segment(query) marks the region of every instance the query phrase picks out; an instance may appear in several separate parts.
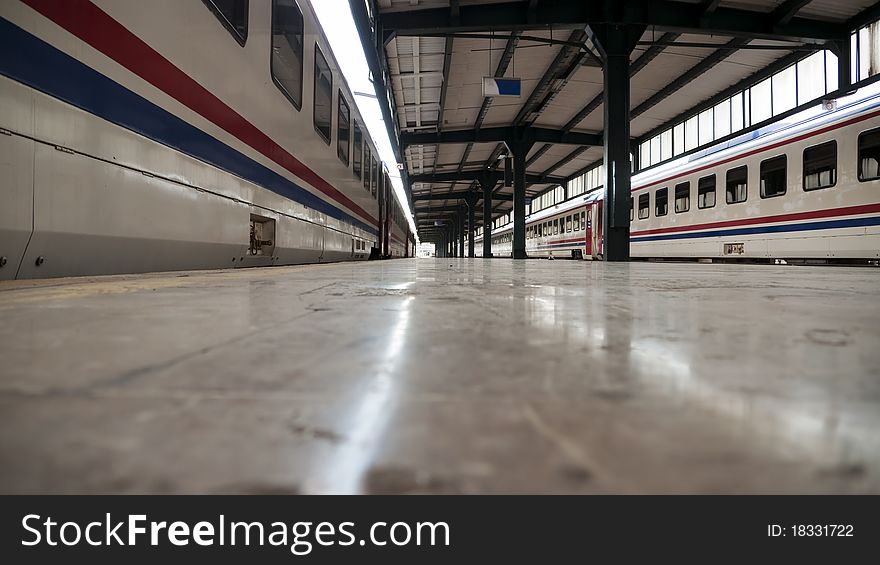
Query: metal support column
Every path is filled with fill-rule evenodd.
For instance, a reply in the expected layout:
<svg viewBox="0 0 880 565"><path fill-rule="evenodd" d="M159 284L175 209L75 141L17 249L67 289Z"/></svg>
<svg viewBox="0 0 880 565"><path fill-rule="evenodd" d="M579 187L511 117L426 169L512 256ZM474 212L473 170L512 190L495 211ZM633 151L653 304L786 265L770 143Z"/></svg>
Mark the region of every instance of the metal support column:
<svg viewBox="0 0 880 565"><path fill-rule="evenodd" d="M472 259L475 255L475 218L477 195L476 193L471 193L466 200L468 208L468 256Z"/></svg>
<svg viewBox="0 0 880 565"><path fill-rule="evenodd" d="M606 25L601 33L605 57L604 68L604 110L605 136L604 157L606 193L604 207L604 240L603 253L605 261L630 261L629 238L630 221L629 214L631 187L630 136L630 55L641 30L622 25Z"/></svg>
<svg viewBox="0 0 880 565"><path fill-rule="evenodd" d="M458 250L458 257L465 257L465 235L466 227L465 229L466 216L464 212L463 208L459 208L458 215L458 241L459 245Z"/></svg>
<svg viewBox="0 0 880 565"><path fill-rule="evenodd" d="M495 184L495 180L490 180L489 175L484 175L485 178L480 179L479 183L483 191L483 257L488 258L492 257L491 241L492 237L492 195Z"/></svg>
<svg viewBox="0 0 880 565"><path fill-rule="evenodd" d="M527 259L526 249L525 226L525 197L526 177L525 164L527 155L532 146L532 142L513 143L510 148L513 152L514 166L513 222L514 222L512 249L512 258L517 259Z"/></svg>

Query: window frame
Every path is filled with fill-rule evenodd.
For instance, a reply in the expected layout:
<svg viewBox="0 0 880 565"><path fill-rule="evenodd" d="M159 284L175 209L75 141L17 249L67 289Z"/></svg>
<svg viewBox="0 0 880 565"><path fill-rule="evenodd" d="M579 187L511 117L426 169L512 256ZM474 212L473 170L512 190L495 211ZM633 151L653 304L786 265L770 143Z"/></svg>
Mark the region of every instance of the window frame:
<svg viewBox="0 0 880 565"><path fill-rule="evenodd" d="M363 172L363 157L364 139L363 132L355 118L352 122L352 169L357 179L361 179ZM360 137L359 143L358 141L358 137Z"/></svg>
<svg viewBox="0 0 880 565"><path fill-rule="evenodd" d="M294 98L294 93L289 92L277 77L275 73L275 67L274 46L273 42L274 34L275 11L277 0L272 0L271 5L270 40L269 44L270 50L270 73L273 82L285 97L297 111L301 111L304 88L305 54L305 19L301 9L298 4L294 0L294 4L300 16L301 26L302 50L300 59L301 63L299 71L299 100Z"/></svg>
<svg viewBox="0 0 880 565"><path fill-rule="evenodd" d="M316 42L314 46L313 85L313 110L312 114L314 129L329 147L332 143L333 122L332 118L333 114L332 110L333 106L332 102L333 88L333 74L327 59ZM330 110L330 121L328 125L328 135L325 137L317 122L317 106L318 78L318 55L320 54L326 65L330 76L330 102L329 106Z"/></svg>
<svg viewBox="0 0 880 565"><path fill-rule="evenodd" d="M352 122L351 109L343 94L342 90L338 88L337 115L337 156L347 167L351 165L352 143ZM341 154L342 144L342 136L343 124L341 112L343 106L345 107L348 118L345 124L347 132L345 147L347 153L344 158Z"/></svg>
<svg viewBox="0 0 880 565"><path fill-rule="evenodd" d="M876 134L880 135L880 128L874 128L860 132L857 139L856 153L857 161L856 163L857 167L857 177L859 182L868 182L880 180L880 168L878 168L878 176L867 178L863 178L862 173L861 158L861 142L863 137L869 134Z"/></svg>
<svg viewBox="0 0 880 565"><path fill-rule="evenodd" d="M725 200L727 205L737 204L745 202L748 200L748 165L743 165L734 167L726 171L725 180ZM744 179L745 177L745 199L732 201L728 199L730 182L731 173L738 172L743 169L745 172Z"/></svg>
<svg viewBox="0 0 880 565"><path fill-rule="evenodd" d="M650 193L646 191L645 193L639 194L638 205L638 212L637 216L639 220L645 220L650 218ZM642 214L642 209L646 212L644 216ZM643 199L644 201L644 208L643 205Z"/></svg>
<svg viewBox="0 0 880 565"><path fill-rule="evenodd" d="M241 0L244 4L244 31L243 36L236 27L216 4L213 0L202 0L203 2L221 23L237 42L243 48L247 42L249 31L249 0Z"/></svg>
<svg viewBox="0 0 880 565"><path fill-rule="evenodd" d="M759 195L761 199L770 199L784 196L787 192L787 175L788 171L787 164L787 154L784 153L779 155L762 160L759 165ZM783 163L783 188L782 192L769 195L765 194L764 179L764 168L769 163L780 160L781 159Z"/></svg>
<svg viewBox="0 0 880 565"><path fill-rule="evenodd" d="M821 143L804 148L802 155L802 187L805 192L809 192L835 187L838 181L838 168L839 162L838 158L837 143L837 139L833 139ZM834 182L828 185L813 187L815 188L807 188L806 184L807 176L807 169L806 171L807 162L806 153L811 150L820 148L827 145L830 145L834 147Z"/></svg>
<svg viewBox="0 0 880 565"><path fill-rule="evenodd" d="M714 172L713 174L707 175L698 179L697 184L698 192L697 197L697 201L698 209L710 209L715 207L717 203L717 176ZM702 187L700 186L706 179L712 179L712 184L713 202L711 206L700 206L700 192Z"/></svg>
<svg viewBox="0 0 880 565"><path fill-rule="evenodd" d="M690 181L686 181L679 183L674 186L674 206L673 206L675 214L685 213L689 212L690 208ZM687 188L687 205L684 209L680 210L678 208L678 204L679 198L678 193L680 188Z"/></svg>
<svg viewBox="0 0 880 565"><path fill-rule="evenodd" d="M661 217L667 215L669 210L669 186L661 188L654 190L654 199L655 217ZM661 214L658 206L658 202L662 193L665 200L665 210Z"/></svg>

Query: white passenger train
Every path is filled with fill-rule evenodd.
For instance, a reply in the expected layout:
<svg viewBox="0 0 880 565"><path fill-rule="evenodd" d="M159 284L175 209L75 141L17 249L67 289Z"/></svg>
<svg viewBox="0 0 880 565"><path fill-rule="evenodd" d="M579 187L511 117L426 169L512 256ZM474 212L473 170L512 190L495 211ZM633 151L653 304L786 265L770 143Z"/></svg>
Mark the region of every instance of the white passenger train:
<svg viewBox="0 0 880 565"><path fill-rule="evenodd" d="M237 1L3 0L0 8L0 279L286 264L413 255L414 240L386 173L308 0Z"/></svg>
<svg viewBox="0 0 880 565"><path fill-rule="evenodd" d="M872 94L863 91L842 99L834 110L812 109L785 121L633 176L631 205L631 255L636 258L686 258L776 260L876 261L880 256L880 95L875 87ZM526 219L527 253L532 256L601 258L602 246L604 189L600 189L530 215ZM512 222L493 232L492 255L508 256L512 250ZM475 247L481 252L481 237Z"/></svg>

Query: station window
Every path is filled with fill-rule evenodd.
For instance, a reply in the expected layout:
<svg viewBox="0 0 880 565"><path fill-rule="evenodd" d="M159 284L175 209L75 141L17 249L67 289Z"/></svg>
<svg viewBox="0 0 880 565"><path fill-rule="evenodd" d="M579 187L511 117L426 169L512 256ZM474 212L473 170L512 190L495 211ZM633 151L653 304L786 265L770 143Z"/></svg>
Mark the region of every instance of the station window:
<svg viewBox="0 0 880 565"><path fill-rule="evenodd" d="M640 194L639 198L639 202L638 219L647 219L649 216L649 193Z"/></svg>
<svg viewBox="0 0 880 565"><path fill-rule="evenodd" d="M232 35L240 45L244 46L248 33L248 22L249 0L202 0L204 2Z"/></svg>
<svg viewBox="0 0 880 565"><path fill-rule="evenodd" d="M302 107L304 35L303 20L302 14L294 0L273 0L272 7L272 49L270 65L273 80L280 90L290 101L298 111Z"/></svg>
<svg viewBox="0 0 880 565"><path fill-rule="evenodd" d="M338 93L337 134L337 150L338 156L347 166L350 161L350 134L351 128L350 109L340 89Z"/></svg>
<svg viewBox="0 0 880 565"><path fill-rule="evenodd" d="M782 155L762 161L760 165L760 194L762 198L770 198L784 195L786 192L787 174L786 176L787 160L786 155Z"/></svg>
<svg viewBox="0 0 880 565"><path fill-rule="evenodd" d="M747 166L741 166L728 171L726 175L726 200L727 204L740 203L746 201L747 197L747 174L748 176Z"/></svg>
<svg viewBox="0 0 880 565"><path fill-rule="evenodd" d="M807 191L831 187L835 185L837 180L837 141L830 141L825 143L805 149L803 155L803 189Z"/></svg>
<svg viewBox="0 0 880 565"><path fill-rule="evenodd" d="M714 174L712 175L700 178L698 182L698 208L700 209L711 208L715 206L716 200L716 178Z"/></svg>
<svg viewBox="0 0 880 565"><path fill-rule="evenodd" d="M680 183L675 186L675 213L681 213L688 212L690 204L690 182L683 182L685 183Z"/></svg>
<svg viewBox="0 0 880 565"><path fill-rule="evenodd" d="M860 134L858 140L859 162L859 170L858 177L860 181L866 181L880 178L880 128Z"/></svg>
<svg viewBox="0 0 880 565"><path fill-rule="evenodd" d="M668 187L663 187L665 188L659 189L655 192L655 216L665 216L668 211Z"/></svg>
<svg viewBox="0 0 880 565"><path fill-rule="evenodd" d="M362 175L362 163L363 141L363 137L362 132L357 122L354 122L353 127L353 153L352 157L354 174L360 179Z"/></svg>
<svg viewBox="0 0 880 565"><path fill-rule="evenodd" d="M329 146L331 140L332 118L332 97L333 79L331 70L325 57L316 43L315 48L314 83L314 95L313 118L315 129Z"/></svg>

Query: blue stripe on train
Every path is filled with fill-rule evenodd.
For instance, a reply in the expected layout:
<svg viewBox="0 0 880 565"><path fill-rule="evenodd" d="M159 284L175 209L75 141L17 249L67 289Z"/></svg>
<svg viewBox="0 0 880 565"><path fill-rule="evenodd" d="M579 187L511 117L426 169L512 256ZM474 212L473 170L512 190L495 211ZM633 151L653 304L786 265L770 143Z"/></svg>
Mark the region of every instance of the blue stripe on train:
<svg viewBox="0 0 880 565"><path fill-rule="evenodd" d="M655 241L662 241L676 239L686 239L759 234L764 233L778 233L858 227L862 227L880 225L880 216L875 217L868 217L833 220L795 224L784 224L706 231L635 237L630 238L632 243Z"/></svg>
<svg viewBox="0 0 880 565"><path fill-rule="evenodd" d="M325 201L309 191L126 88L8 21L0 17L0 73L120 126L254 183L282 196L334 218L357 226L374 235L378 233L376 228Z"/></svg>

